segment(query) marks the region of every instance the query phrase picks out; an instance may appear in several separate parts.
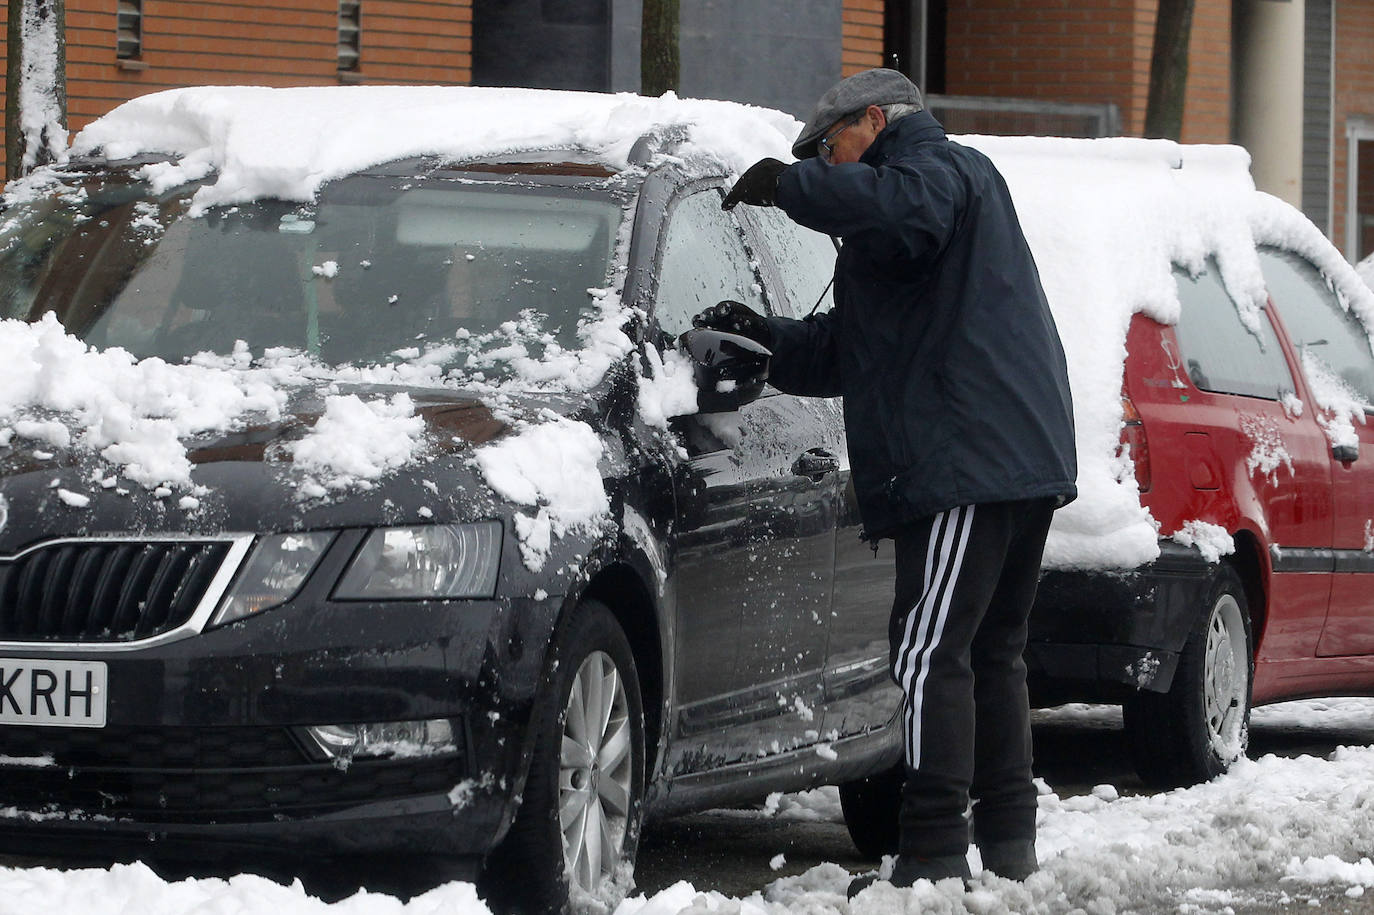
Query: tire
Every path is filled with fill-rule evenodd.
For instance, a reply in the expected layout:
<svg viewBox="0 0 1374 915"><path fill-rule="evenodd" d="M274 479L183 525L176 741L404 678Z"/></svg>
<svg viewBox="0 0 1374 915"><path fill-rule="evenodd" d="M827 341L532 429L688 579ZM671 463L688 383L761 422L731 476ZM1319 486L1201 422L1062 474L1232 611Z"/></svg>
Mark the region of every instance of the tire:
<svg viewBox="0 0 1374 915"><path fill-rule="evenodd" d="M1140 692L1123 706L1123 716L1127 740L1137 773L1148 786L1162 788L1181 787L1207 781L1227 771L1246 750L1254 667L1248 603L1240 577L1233 567L1225 563L1218 565L1196 623L1184 647L1170 690L1166 693Z"/></svg>
<svg viewBox="0 0 1374 915"><path fill-rule="evenodd" d="M846 827L858 851L867 859L877 861L884 855L897 854L899 841L899 815L904 769L901 765L861 780L845 783L839 786L840 800Z"/></svg>
<svg viewBox="0 0 1374 915"><path fill-rule="evenodd" d="M495 911L526 913L610 913L629 890L639 832L644 784L645 742L642 703L634 658L626 636L607 606L588 600L574 609L555 645L556 664L535 713L535 744L521 806L505 840L488 859L480 886Z"/></svg>

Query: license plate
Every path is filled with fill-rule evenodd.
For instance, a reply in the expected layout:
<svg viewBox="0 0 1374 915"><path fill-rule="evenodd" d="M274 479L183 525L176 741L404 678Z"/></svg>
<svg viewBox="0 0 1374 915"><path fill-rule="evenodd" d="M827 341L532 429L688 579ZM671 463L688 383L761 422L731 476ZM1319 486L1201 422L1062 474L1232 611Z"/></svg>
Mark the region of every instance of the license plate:
<svg viewBox="0 0 1374 915"><path fill-rule="evenodd" d="M0 658L0 724L100 728L106 725L107 683L107 667L104 661L69 661L45 659Z"/></svg>

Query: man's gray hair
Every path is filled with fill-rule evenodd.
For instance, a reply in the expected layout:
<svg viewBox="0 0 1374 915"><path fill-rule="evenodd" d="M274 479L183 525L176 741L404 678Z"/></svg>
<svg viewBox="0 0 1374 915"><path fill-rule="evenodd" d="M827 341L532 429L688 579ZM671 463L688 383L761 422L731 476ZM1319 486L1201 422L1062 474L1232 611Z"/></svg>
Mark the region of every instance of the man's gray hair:
<svg viewBox="0 0 1374 915"><path fill-rule="evenodd" d="M890 124L906 116L923 110L922 106L906 103L895 103L893 104L879 106L884 113L887 123Z"/></svg>

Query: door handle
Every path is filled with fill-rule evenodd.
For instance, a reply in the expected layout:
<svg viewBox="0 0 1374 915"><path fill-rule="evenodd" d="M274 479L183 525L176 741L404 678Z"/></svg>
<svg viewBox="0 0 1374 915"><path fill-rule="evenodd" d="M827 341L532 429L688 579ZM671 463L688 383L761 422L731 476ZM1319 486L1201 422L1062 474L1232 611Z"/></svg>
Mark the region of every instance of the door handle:
<svg viewBox="0 0 1374 915"><path fill-rule="evenodd" d="M812 448L798 456L791 466L792 473L798 476L806 477L814 482L820 481L826 474L838 471L840 467L839 458L822 448Z"/></svg>

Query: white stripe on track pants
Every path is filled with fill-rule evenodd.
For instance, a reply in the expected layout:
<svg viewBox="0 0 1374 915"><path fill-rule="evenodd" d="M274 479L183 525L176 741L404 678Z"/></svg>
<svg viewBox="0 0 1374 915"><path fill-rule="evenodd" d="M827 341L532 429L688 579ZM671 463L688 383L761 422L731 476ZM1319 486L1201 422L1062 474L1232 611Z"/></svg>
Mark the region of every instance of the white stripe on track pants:
<svg viewBox="0 0 1374 915"><path fill-rule="evenodd" d="M973 824L975 842L1034 838L1035 790L1031 780L1031 745L1023 653L1043 548L1055 502L1054 498L960 506L896 532L896 593L889 632L893 677L904 692L903 733L907 772L901 808L901 851L925 858L966 852L970 833L966 813L971 795L976 801Z"/></svg>

